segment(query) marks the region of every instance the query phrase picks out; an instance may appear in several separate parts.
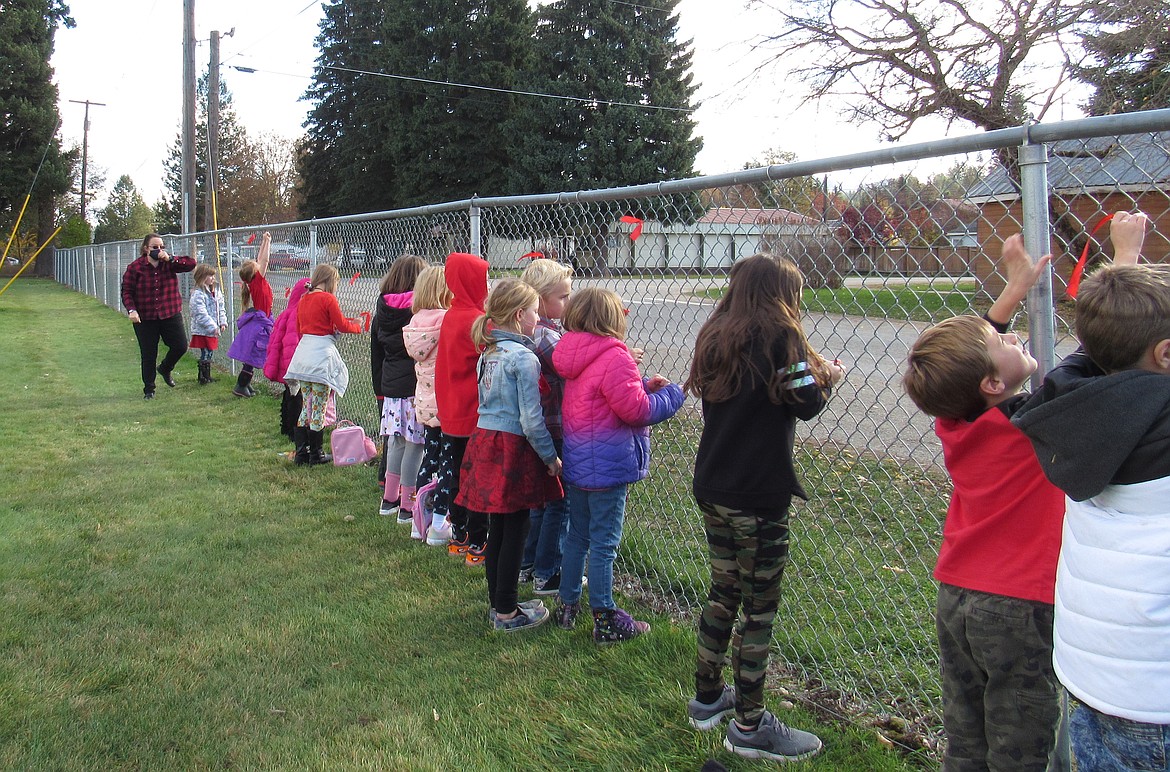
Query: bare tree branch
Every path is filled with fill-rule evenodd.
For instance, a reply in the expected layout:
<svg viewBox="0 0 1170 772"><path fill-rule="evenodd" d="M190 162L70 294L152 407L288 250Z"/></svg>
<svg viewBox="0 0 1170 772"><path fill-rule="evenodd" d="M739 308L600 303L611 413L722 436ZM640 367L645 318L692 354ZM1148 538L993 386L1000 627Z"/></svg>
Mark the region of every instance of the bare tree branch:
<svg viewBox="0 0 1170 772"><path fill-rule="evenodd" d="M758 39L752 48L774 52L766 66L794 56L804 61L791 70L806 86L805 103L833 95L853 99L846 112L850 118L876 121L891 139L902 138L919 119L929 115L968 122L988 130L1019 125L1031 115L1041 115L1056 101L1067 85L1079 28L1092 23L1090 5L1100 0L782 0L752 4L774 9L781 21L779 32Z"/></svg>

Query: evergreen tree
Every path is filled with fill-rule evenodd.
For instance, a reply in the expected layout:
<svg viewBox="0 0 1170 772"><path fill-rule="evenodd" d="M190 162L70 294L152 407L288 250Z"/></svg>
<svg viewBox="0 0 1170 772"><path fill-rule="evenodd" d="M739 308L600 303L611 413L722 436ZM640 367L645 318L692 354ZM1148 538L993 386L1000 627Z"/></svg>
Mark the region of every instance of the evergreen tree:
<svg viewBox="0 0 1170 772"><path fill-rule="evenodd" d="M1170 0L1134 0L1125 6L1124 18L1117 18L1119 6L1108 6L1097 10L1098 20L1081 39L1088 55L1087 62L1074 70L1079 78L1096 87L1087 107L1092 116L1170 107L1170 36L1166 33L1170 25Z"/></svg>
<svg viewBox="0 0 1170 772"><path fill-rule="evenodd" d="M122 175L114 185L107 206L99 213L94 234L94 243L101 243L133 239L140 239L146 234L154 231L154 211L146 204L129 175Z"/></svg>
<svg viewBox="0 0 1170 772"><path fill-rule="evenodd" d="M539 8L537 27L537 64L529 89L572 98L576 100L530 99L521 119L529 128L514 127L521 146L514 168L516 187L531 192L554 192L648 183L691 176L702 141L694 136L695 124L688 111L697 87L692 83L690 42L678 42L677 0L658 0L653 4L615 3L605 0L557 0ZM673 111L651 108L678 108Z"/></svg>
<svg viewBox="0 0 1170 772"><path fill-rule="evenodd" d="M525 0L409 0L389 5L366 0L350 0L327 5L317 42L321 50L314 83L305 96L317 102L310 114L301 165L306 210L315 215L368 211L508 192L508 167L511 162L511 138L506 132L518 105L516 95L465 87L473 85L509 90L517 87L517 73L532 66L531 16ZM435 82L407 81L383 77L373 73L408 76Z"/></svg>
<svg viewBox="0 0 1170 772"><path fill-rule="evenodd" d="M56 135L59 119L57 108L58 91L52 80L53 71L49 64L57 25L74 26L68 7L63 0L6 0L0 3L0 222L9 233L44 157L32 194L34 201L25 215L23 226L36 222L37 244L46 240L54 228L54 197L68 189L72 157L62 151ZM37 274L48 275L51 271L51 260L38 260Z"/></svg>
<svg viewBox="0 0 1170 772"><path fill-rule="evenodd" d="M383 33L385 13L399 13L408 3L381 4L372 0L334 0L325 4L317 42L320 52L312 84L304 96L315 103L305 124L307 131L298 155L302 186L302 207L309 216L324 216L390 208L394 166L385 147L385 106L397 84L369 73L380 72L385 56Z"/></svg>

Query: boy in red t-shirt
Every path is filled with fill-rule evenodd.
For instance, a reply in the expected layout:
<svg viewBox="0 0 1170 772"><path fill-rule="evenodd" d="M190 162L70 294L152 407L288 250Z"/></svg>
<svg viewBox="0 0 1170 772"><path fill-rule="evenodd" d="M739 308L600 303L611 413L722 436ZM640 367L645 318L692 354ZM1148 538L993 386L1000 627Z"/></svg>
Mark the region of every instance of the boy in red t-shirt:
<svg viewBox="0 0 1170 772"><path fill-rule="evenodd" d="M1065 503L1063 493L1046 479L1027 438L1009 420L1028 395L1021 390L1038 365L1008 326L1020 303L1051 260L1048 255L1033 264L1018 234L1005 241L1000 263L1008 278L1004 290L983 318L962 315L942 322L923 332L911 349L903 382L907 393L920 409L936 418L935 427L953 485L934 577L940 582L936 613L942 677L944 727L948 741L942 769L1045 770L1054 747L1060 714L1058 682L1052 664L1054 585Z"/></svg>

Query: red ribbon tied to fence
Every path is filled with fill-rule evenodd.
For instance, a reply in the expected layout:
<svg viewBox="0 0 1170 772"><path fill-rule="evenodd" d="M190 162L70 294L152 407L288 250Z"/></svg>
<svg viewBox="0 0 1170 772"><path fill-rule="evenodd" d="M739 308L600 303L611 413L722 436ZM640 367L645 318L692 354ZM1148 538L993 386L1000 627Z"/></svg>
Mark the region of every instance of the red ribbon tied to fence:
<svg viewBox="0 0 1170 772"><path fill-rule="evenodd" d="M640 236L642 232L644 222L642 219L629 215L625 215L620 218L620 222L628 224L632 224L635 226L629 234L630 241L636 241Z"/></svg>
<svg viewBox="0 0 1170 772"><path fill-rule="evenodd" d="M526 253L518 258L518 261L529 259L531 260L542 259L544 258L544 254L539 251L533 251Z"/></svg>
<svg viewBox="0 0 1170 772"><path fill-rule="evenodd" d="M1075 299L1079 290L1079 286L1087 261L1089 250L1092 243L1092 237L1108 222L1112 219L1113 215L1109 214L1100 219L1092 229L1086 242L1079 259L1071 275L1067 289L1067 293L1070 298Z"/></svg>
<svg viewBox="0 0 1170 772"><path fill-rule="evenodd" d="M362 311L359 315L363 320L362 331L364 332L369 331L371 323L371 313L367 311Z"/></svg>
<svg viewBox="0 0 1170 772"><path fill-rule="evenodd" d="M291 287L285 287L284 292L284 296L286 299L290 298L291 294Z"/></svg>
<svg viewBox="0 0 1170 772"><path fill-rule="evenodd" d="M250 245L253 244L256 238L256 234L254 233L247 238L246 244Z"/></svg>
<svg viewBox="0 0 1170 772"><path fill-rule="evenodd" d="M349 286L353 286L361 275L360 271L354 273L349 282Z"/></svg>

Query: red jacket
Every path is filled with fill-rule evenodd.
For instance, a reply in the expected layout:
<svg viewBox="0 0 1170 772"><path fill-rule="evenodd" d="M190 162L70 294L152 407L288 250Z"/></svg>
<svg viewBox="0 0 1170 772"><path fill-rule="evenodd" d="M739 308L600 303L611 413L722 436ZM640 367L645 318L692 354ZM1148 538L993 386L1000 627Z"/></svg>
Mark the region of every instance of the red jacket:
<svg viewBox="0 0 1170 772"><path fill-rule="evenodd" d="M480 257L465 253L451 253L447 259L445 270L446 283L454 296L450 308L442 320L437 350L435 384L439 420L443 433L460 437L470 436L478 421L478 396L476 370L479 354L471 339L470 333L472 324L483 312L488 290L487 280L489 264Z"/></svg>

